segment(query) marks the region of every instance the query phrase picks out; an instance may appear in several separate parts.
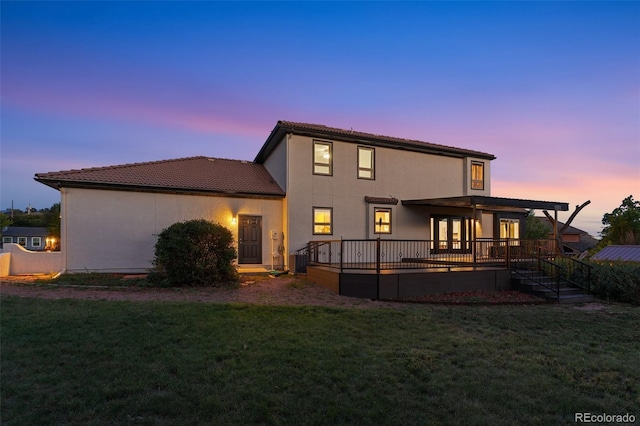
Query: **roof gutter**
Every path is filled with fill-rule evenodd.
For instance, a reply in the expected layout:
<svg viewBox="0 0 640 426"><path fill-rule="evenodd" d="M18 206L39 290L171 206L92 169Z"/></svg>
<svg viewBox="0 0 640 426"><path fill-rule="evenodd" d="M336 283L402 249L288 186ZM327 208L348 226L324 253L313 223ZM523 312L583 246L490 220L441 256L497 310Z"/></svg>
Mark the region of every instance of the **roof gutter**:
<svg viewBox="0 0 640 426"><path fill-rule="evenodd" d="M174 194L214 196L224 196L242 198L263 198L278 199L286 197L284 192L278 193L259 193L231 191L216 191L180 188L130 185L122 184L114 184L74 181L49 180L36 178L35 180L60 191L64 188L76 188L106 190L111 190L135 192L146 192Z"/></svg>

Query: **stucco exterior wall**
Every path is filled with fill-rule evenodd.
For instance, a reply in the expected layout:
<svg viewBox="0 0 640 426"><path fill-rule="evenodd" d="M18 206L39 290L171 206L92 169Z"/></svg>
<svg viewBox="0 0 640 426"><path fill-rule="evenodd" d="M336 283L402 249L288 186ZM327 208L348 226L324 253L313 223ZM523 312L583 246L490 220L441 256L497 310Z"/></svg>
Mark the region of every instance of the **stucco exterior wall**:
<svg viewBox="0 0 640 426"><path fill-rule="evenodd" d="M288 205L288 225L290 251L295 251L311 240L338 239L342 238L351 239L380 238L393 239L430 239L429 216L424 209L403 207L401 203L395 205L369 204L364 201L364 196L383 197L394 197L400 200L459 196L469 195L471 159L449 157L375 146L375 180L358 179L357 156L358 146L369 146L326 139L320 139L332 143L333 172L332 176L313 175L313 137L291 135L281 142L277 149L286 149L286 162L289 172L286 178L286 186ZM313 235L313 207L331 207L333 211L333 235ZM373 211L375 207L392 208L392 234L373 234ZM490 195L490 176L489 161L485 160L485 190L472 192L478 195Z"/></svg>
<svg viewBox="0 0 640 426"><path fill-rule="evenodd" d="M5 277L10 275L10 263L11 255L12 254L4 252L0 253L0 277Z"/></svg>
<svg viewBox="0 0 640 426"><path fill-rule="evenodd" d="M472 196L470 195L483 196L491 196L491 178L490 180L491 165L489 160L468 157L464 159L464 191L463 195ZM484 172L484 189L473 189L471 183L471 169L474 162L483 164Z"/></svg>
<svg viewBox="0 0 640 426"><path fill-rule="evenodd" d="M11 243L5 243L3 249L0 271L0 276L30 274L48 274L60 272L63 267L62 261L63 257L62 253L58 251L54 252L34 251L30 251L17 244Z"/></svg>
<svg viewBox="0 0 640 426"><path fill-rule="evenodd" d="M281 188L286 192L287 190L287 152L286 135L275 148L273 152L267 158L264 163L265 168L266 168Z"/></svg>
<svg viewBox="0 0 640 426"><path fill-rule="evenodd" d="M232 230L236 243L238 240L238 225L231 222L239 215L251 215L262 216L262 264L271 264L271 247L270 230L282 232L282 199L243 198L102 190L94 190L75 188L63 188L61 197L62 231L62 250L65 256L64 262L67 272L103 271L143 272L151 268L157 236L161 231L176 222L193 219L204 219L219 223Z"/></svg>

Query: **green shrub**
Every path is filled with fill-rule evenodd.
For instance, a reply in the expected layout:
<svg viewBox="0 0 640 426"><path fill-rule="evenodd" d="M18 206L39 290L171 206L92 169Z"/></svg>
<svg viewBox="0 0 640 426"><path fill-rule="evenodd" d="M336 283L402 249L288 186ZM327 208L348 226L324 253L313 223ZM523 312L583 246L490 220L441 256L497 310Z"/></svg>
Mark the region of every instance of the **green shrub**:
<svg viewBox="0 0 640 426"><path fill-rule="evenodd" d="M218 286L238 281L237 273L232 264L237 255L231 231L221 225L210 222L203 219L186 221L174 224L162 231L155 246L154 270L149 274L149 281L155 285L168 286Z"/></svg>
<svg viewBox="0 0 640 426"><path fill-rule="evenodd" d="M590 262L593 266L592 275L592 290L597 296L616 301L640 305L640 263L632 262Z"/></svg>

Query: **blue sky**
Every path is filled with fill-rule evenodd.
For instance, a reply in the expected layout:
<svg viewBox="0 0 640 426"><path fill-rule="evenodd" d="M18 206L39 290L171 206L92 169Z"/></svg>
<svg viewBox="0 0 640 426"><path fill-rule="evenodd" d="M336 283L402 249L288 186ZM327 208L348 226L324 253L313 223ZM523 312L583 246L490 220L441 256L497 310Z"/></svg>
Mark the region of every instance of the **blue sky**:
<svg viewBox="0 0 640 426"><path fill-rule="evenodd" d="M1 2L1 208L48 207L59 200L59 193L32 180L35 173L200 155L252 160L278 120L309 122L490 152L498 157L492 163L492 195L569 202L572 207L589 199L593 202L579 214L574 224L597 236L602 215L615 209L628 194L640 199L640 2L73 2Z"/></svg>

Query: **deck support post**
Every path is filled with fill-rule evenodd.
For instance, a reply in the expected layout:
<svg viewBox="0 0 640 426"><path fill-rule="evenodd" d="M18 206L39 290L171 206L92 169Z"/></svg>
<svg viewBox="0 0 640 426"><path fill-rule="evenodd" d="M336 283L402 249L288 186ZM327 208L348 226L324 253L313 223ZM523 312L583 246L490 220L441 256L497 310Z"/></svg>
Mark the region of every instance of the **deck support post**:
<svg viewBox="0 0 640 426"><path fill-rule="evenodd" d="M341 235L340 244L340 271L343 272L343 268L344 250L344 244L342 236Z"/></svg>
<svg viewBox="0 0 640 426"><path fill-rule="evenodd" d="M381 254L381 241L379 236L376 240L376 272L379 276L380 273L381 267L381 258L380 260Z"/></svg>
<svg viewBox="0 0 640 426"><path fill-rule="evenodd" d="M477 237L476 226L477 228L476 220L477 222L476 215L476 205L477 204L473 203L472 208L472 222L471 220L472 228L472 244L473 256L473 260L474 268L477 264Z"/></svg>

